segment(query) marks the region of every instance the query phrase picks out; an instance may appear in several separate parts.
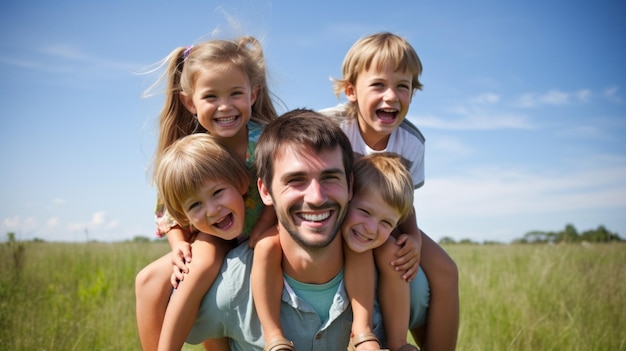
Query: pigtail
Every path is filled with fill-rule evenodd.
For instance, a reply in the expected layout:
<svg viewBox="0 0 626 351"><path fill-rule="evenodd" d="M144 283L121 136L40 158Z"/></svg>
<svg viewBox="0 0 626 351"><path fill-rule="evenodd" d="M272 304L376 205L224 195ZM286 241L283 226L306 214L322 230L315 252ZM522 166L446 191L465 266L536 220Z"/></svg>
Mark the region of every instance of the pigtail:
<svg viewBox="0 0 626 351"><path fill-rule="evenodd" d="M252 114L251 119L260 124L265 125L277 117L277 114L273 103L272 94L268 87L267 78L266 62L261 44L256 38L249 36L245 36L238 39L238 45L247 51L247 55L248 59L246 63L247 68L245 69L248 73L250 81L258 90L256 100L252 107Z"/></svg>
<svg viewBox="0 0 626 351"><path fill-rule="evenodd" d="M181 82L184 65L186 48L180 47L174 50L167 58L168 64L163 74L161 80L166 79L167 83L165 94L165 101L159 117L159 138L156 153L157 159L163 153L166 148L177 140L187 135L191 134L197 129L199 125L193 115L189 112L180 99L180 94L183 90L182 85L186 82Z"/></svg>

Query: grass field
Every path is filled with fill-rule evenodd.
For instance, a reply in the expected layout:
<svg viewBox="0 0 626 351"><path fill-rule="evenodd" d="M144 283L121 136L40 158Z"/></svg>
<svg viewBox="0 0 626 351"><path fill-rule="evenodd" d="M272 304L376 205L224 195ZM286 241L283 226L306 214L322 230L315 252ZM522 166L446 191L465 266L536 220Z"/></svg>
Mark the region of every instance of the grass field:
<svg viewBox="0 0 626 351"><path fill-rule="evenodd" d="M626 350L626 244L573 245L453 245L444 247L458 264L460 273L461 321L459 333L458 350ZM72 244L50 243L0 243L0 350L139 350L134 311L134 276L144 265L168 251L168 243L94 243ZM185 350L201 350L197 347L186 346Z"/></svg>

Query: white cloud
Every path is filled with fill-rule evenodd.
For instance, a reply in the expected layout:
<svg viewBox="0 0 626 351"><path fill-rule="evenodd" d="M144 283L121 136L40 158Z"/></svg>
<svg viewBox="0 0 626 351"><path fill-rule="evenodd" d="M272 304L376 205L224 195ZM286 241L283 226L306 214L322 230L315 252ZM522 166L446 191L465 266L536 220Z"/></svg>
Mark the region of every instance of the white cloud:
<svg viewBox="0 0 626 351"><path fill-rule="evenodd" d="M460 118L442 118L430 115L424 116L418 116L414 118L410 118L413 123L421 127L451 130L483 130L506 129L529 129L533 127L526 116L513 113L499 113L480 111L469 111L459 107L455 112L464 116Z"/></svg>
<svg viewBox="0 0 626 351"><path fill-rule="evenodd" d="M465 174L448 177L430 178L418 198L428 200L423 205L416 201L416 206L429 216L444 218L491 218L505 216L523 216L531 214L545 214L555 212L600 209L605 208L626 207L626 163L616 164L601 167L594 162L595 166L576 171L569 170L559 171L532 172L525 170L513 170L494 167L476 168Z"/></svg>
<svg viewBox="0 0 626 351"><path fill-rule="evenodd" d="M103 211L98 211L92 215L92 220L91 218L90 226L94 226L95 227L99 226L104 223L106 215L107 214Z"/></svg>
<svg viewBox="0 0 626 351"><path fill-rule="evenodd" d="M500 100L500 96L496 94L492 93L485 93L470 99L470 102L480 104L486 104L490 105L498 103Z"/></svg>
<svg viewBox="0 0 626 351"><path fill-rule="evenodd" d="M554 89L543 94L533 93L527 93L520 96L515 100L514 106L521 108L534 108L547 105L551 105L556 106L569 104L573 102L579 102L583 103L588 102L592 94L591 90L587 89L583 89L573 92L565 92Z"/></svg>
<svg viewBox="0 0 626 351"><path fill-rule="evenodd" d="M20 218L17 216L12 216L14 217L6 218L4 219L2 223L2 228L6 230L12 230L16 229L19 225L20 221Z"/></svg>
<svg viewBox="0 0 626 351"><path fill-rule="evenodd" d="M610 100L617 103L621 103L623 101L621 97L618 95L619 91L619 87L617 86L611 86L604 91L604 96Z"/></svg>
<svg viewBox="0 0 626 351"><path fill-rule="evenodd" d="M56 206L64 205L68 202L65 199L61 198L56 198L52 200L52 205L58 205Z"/></svg>
<svg viewBox="0 0 626 351"><path fill-rule="evenodd" d="M51 217L46 223L46 227L49 228L54 228L58 227L60 222L58 217Z"/></svg>

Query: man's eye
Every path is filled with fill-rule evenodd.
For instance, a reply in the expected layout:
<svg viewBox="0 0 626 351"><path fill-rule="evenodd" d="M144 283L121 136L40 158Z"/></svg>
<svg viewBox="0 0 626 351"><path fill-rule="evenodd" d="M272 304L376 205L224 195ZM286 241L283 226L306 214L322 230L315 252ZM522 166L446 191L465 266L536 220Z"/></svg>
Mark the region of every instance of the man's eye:
<svg viewBox="0 0 626 351"><path fill-rule="evenodd" d="M306 181L304 180L306 179L299 177L295 177L297 178L292 178L288 179L286 183L289 184L298 184Z"/></svg>

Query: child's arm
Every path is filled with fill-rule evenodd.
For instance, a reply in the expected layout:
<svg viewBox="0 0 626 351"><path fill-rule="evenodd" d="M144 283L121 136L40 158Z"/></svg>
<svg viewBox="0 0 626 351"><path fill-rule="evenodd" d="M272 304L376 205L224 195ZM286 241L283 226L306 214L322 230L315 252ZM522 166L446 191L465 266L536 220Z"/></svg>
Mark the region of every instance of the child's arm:
<svg viewBox="0 0 626 351"><path fill-rule="evenodd" d="M416 221L415 210L413 209L409 215L399 224L397 230L393 232L396 239L396 245L401 247L395 254L395 259L391 261L391 265L395 268L396 271L403 272L401 277L407 281L411 280L416 276L420 262L420 254L422 243L421 231L419 229Z"/></svg>
<svg viewBox="0 0 626 351"><path fill-rule="evenodd" d="M216 279L225 255L231 247L230 243L219 238L200 232L192 245L195 253L195 259L187 265L189 270L184 279L172 295L168 304L158 345L158 350L180 350L192 326L197 315L201 300Z"/></svg>
<svg viewBox="0 0 626 351"><path fill-rule="evenodd" d="M274 207L272 206L264 206L264 207L257 221L250 232L248 244L250 248L254 248L259 241L266 232L273 233L272 231L266 231L277 224L277 219Z"/></svg>
<svg viewBox="0 0 626 351"><path fill-rule="evenodd" d="M344 253L345 257L344 270L344 280L346 288L351 304L353 312L353 320L351 332L351 338L360 335L372 333L372 319L374 307L375 289L375 268L372 250L369 250L362 253L357 253L353 251L344 243ZM376 350L380 349L380 345L374 341L367 341L355 346L362 350Z"/></svg>
<svg viewBox="0 0 626 351"><path fill-rule="evenodd" d="M166 236L172 250L170 257L171 263L175 268L171 274L171 284L175 289L179 281L183 279L184 275L188 270L185 264L191 261L191 247L189 241L188 234L171 216L164 205L161 201L160 197L157 197L157 202L155 212L155 221L157 229L157 234L159 237Z"/></svg>
<svg viewBox="0 0 626 351"><path fill-rule="evenodd" d="M282 297L283 284L282 259L282 249L280 243L279 237L275 229L270 229L258 242L254 250L254 254L251 275L251 285L254 304L262 326L265 343L268 346L273 340L280 339L284 339L284 336L280 320L280 309Z"/></svg>
<svg viewBox="0 0 626 351"><path fill-rule="evenodd" d="M430 298L425 337L421 346L426 350L454 350L456 346L459 322L458 270L456 264L442 248L427 235L422 232L422 239L421 266L428 279L430 287ZM413 329L411 334L416 335Z"/></svg>
<svg viewBox="0 0 626 351"><path fill-rule="evenodd" d="M169 230L166 235L169 243L172 250L170 255L171 263L175 268L171 276L170 282L174 288L178 288L178 283L184 279L184 275L189 271L186 265L191 262L191 245L187 240L186 234L181 227L177 225Z"/></svg>
<svg viewBox="0 0 626 351"><path fill-rule="evenodd" d="M378 270L378 299L382 312L388 348L392 350L398 350L407 345L407 331L409 326L411 297L410 292L410 284L388 263L396 257L398 247L395 243L395 238L390 237L383 245L373 250Z"/></svg>

